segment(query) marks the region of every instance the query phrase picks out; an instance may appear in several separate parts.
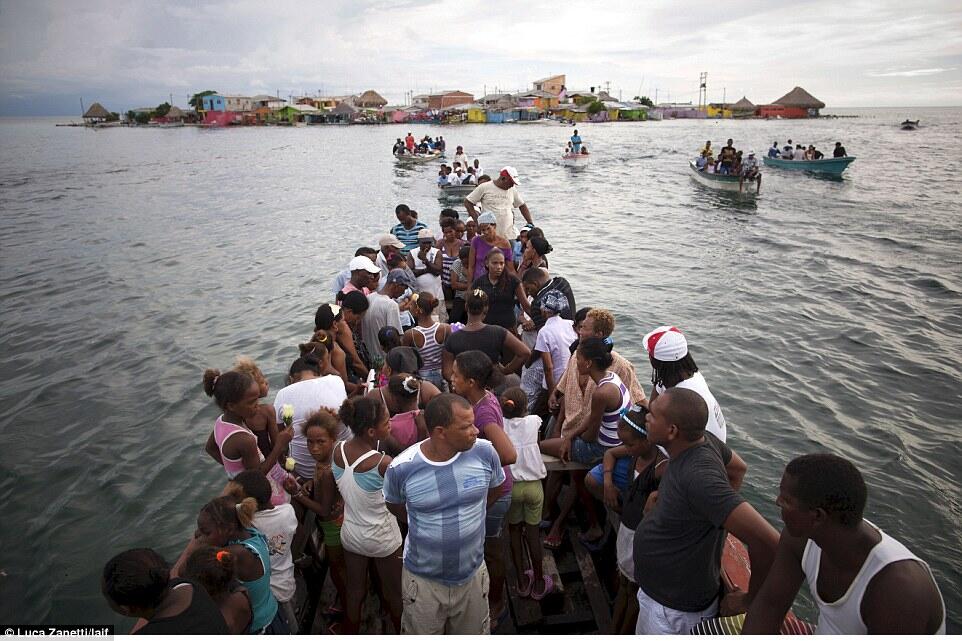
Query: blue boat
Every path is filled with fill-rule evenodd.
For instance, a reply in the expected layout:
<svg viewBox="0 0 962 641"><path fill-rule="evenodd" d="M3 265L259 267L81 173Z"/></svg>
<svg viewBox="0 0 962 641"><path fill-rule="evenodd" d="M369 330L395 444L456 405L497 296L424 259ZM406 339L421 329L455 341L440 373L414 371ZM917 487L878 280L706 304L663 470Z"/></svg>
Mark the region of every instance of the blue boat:
<svg viewBox="0 0 962 641"><path fill-rule="evenodd" d="M794 170L838 176L857 158L853 157L825 158L818 160L800 160L800 161L777 158L763 157L764 165L783 169Z"/></svg>

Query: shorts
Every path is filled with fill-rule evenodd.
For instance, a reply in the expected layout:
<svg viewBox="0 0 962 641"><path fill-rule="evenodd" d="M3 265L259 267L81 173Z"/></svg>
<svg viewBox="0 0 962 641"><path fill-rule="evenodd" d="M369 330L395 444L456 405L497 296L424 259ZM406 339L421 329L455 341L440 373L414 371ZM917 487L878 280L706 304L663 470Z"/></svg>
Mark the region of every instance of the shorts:
<svg viewBox="0 0 962 641"><path fill-rule="evenodd" d="M327 521L319 519L317 522L323 534L323 543L328 547L341 547L341 538L340 534L341 530L341 525L334 521Z"/></svg>
<svg viewBox="0 0 962 641"><path fill-rule="evenodd" d="M442 371L438 369L436 370L419 370L418 373L422 380L428 381L433 384L442 392L447 392L447 384L442 375Z"/></svg>
<svg viewBox="0 0 962 641"><path fill-rule="evenodd" d="M629 477L631 461L631 457L624 457L617 460L612 473L612 479L616 487L622 491L627 487ZM591 469L590 474L603 488L604 477L603 476L603 463L597 465Z"/></svg>
<svg viewBox="0 0 962 641"><path fill-rule="evenodd" d="M507 513L506 519L509 525L515 525L523 522L528 525L538 525L541 521L544 497L542 484L540 480L521 481L515 480L512 490L510 507Z"/></svg>
<svg viewBox="0 0 962 641"><path fill-rule="evenodd" d="M487 509L485 527L485 538L496 538L500 536L506 514L510 507L512 499L512 493L505 493L500 497Z"/></svg>
<svg viewBox="0 0 962 641"><path fill-rule="evenodd" d="M570 460L576 462L588 465L592 465L598 462L604 455L606 448L596 442L589 442L585 441L578 436L571 442L570 455Z"/></svg>

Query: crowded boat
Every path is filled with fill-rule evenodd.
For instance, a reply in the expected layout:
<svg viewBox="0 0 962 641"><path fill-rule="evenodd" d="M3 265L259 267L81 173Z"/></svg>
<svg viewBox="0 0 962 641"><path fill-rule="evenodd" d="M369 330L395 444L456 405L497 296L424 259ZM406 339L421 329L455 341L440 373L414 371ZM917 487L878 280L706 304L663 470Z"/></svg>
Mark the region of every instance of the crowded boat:
<svg viewBox="0 0 962 641"><path fill-rule="evenodd" d="M218 415L196 440L207 465L224 471L203 505L195 505L196 529L183 532L183 549L175 560L159 555L145 531L143 547L119 552L103 567L102 594L112 609L133 619L131 633L264 634L329 633L475 634L541 631L546 603L569 603L558 561L566 553L582 578L591 631L610 634L765 633L945 633L946 612L943 598L926 562L863 517L870 489L850 459L824 450L788 461L778 485L754 488L779 507L782 523L769 523L741 492L746 482L759 482L738 452L742 443L713 391L723 386L699 346L706 338L667 321L633 337L616 322L616 311L593 303L591 290L576 291L554 259L550 228L538 226L521 192L525 179L513 165L488 175L458 147L451 166L441 165L438 186L471 186L460 211L446 206L435 216L401 202L349 252L312 316L301 319L301 341L285 346L283 362L257 362L239 353L234 363L211 363L195 381ZM698 155L696 171L743 180L758 178L754 150L742 155L730 140L716 155L709 141ZM410 134L395 144L395 155L444 152L443 138L415 140ZM816 617L809 625L789 613L803 581L810 588ZM736 544L751 572L738 586L726 578L725 562ZM286 384L271 398L266 372L283 371ZM585 154L583 141L571 137L572 153ZM571 610L557 629L581 615Z"/></svg>

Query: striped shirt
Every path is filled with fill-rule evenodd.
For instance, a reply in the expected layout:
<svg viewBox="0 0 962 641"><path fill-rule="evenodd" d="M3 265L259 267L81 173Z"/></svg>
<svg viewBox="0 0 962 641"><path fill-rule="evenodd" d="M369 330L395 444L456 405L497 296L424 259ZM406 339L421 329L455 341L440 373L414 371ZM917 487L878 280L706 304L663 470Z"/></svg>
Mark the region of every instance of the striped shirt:
<svg viewBox="0 0 962 641"><path fill-rule="evenodd" d="M489 489L500 486L506 480L498 456L490 442L479 438L471 449L455 454L449 461L437 462L428 460L421 452L423 441L413 445L393 459L386 473L383 491L386 502L406 505L409 531L404 543L403 564L413 574L450 586L464 585L471 578L483 562L487 496Z"/></svg>
<svg viewBox="0 0 962 641"><path fill-rule="evenodd" d="M605 411L602 416L597 442L604 447L609 448L623 444L617 434L617 426L622 415L627 412L632 403L628 388L614 372L610 372L598 382L597 390L609 382L614 385L620 390L621 402L618 408L612 411Z"/></svg>
<svg viewBox="0 0 962 641"><path fill-rule="evenodd" d="M450 287L450 273L452 264L458 259L458 250L455 251L454 255L449 255L447 254L443 243L439 243L442 254L442 272L441 274L442 282L446 287Z"/></svg>
<svg viewBox="0 0 962 641"><path fill-rule="evenodd" d="M429 328L424 328L416 325L412 328L421 335L423 339L423 344L418 350L422 358L423 366L418 372L421 377L425 376L427 372L435 371L441 369L441 358L442 346L437 342L436 337L440 324L436 322Z"/></svg>
<svg viewBox="0 0 962 641"><path fill-rule="evenodd" d="M404 244L404 248L400 251L406 256L412 250L418 248L418 234L421 229L428 229L427 225L417 220L414 225L408 230L401 222L391 228L390 233L397 237L400 242Z"/></svg>

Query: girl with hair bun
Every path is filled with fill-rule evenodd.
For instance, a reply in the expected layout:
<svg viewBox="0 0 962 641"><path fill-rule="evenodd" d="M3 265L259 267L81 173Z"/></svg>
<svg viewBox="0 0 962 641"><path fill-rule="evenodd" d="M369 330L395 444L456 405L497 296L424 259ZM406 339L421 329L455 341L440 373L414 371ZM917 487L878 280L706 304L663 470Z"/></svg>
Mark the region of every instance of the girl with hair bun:
<svg viewBox="0 0 962 641"><path fill-rule="evenodd" d="M237 371L229 371L222 374L217 369L206 369L203 378L203 387L206 394L212 397L223 412L215 421L214 428L205 446L205 451L216 461L223 466L230 480L244 470L258 470L266 475L272 486L271 504L278 505L289 502L289 498L283 487L288 475L277 462L283 458L294 435L293 429L287 428L278 431L270 453L266 456L259 450L257 437L247 424L257 417L262 388L249 374Z"/></svg>
<svg viewBox="0 0 962 641"><path fill-rule="evenodd" d="M415 443L428 437L428 433L422 410L418 407L421 399L421 382L410 373L395 374L390 378L387 386L392 398L396 403L397 412L389 418L389 434L383 443L389 452L399 453ZM386 402L382 402L382 407L388 412Z"/></svg>
<svg viewBox="0 0 962 641"><path fill-rule="evenodd" d="M439 301L429 292L423 292L419 297L413 307L416 325L404 333L403 344L418 349L424 363L417 373L419 377L432 383L442 392L447 391L447 386L442 374L442 346L450 333L450 325L434 320L433 315L435 311L439 306Z"/></svg>
<svg viewBox="0 0 962 641"><path fill-rule="evenodd" d="M251 634L288 634L288 627L279 614L278 604L272 593L270 584L271 568L269 545L263 533L253 527L254 516L259 506L255 498L246 498L238 502L234 496L222 496L212 500L202 507L197 518L197 531L175 565L173 572L178 575L192 554L197 550L209 546L224 548L233 558L235 575L246 589L250 599L252 613Z"/></svg>
<svg viewBox="0 0 962 641"><path fill-rule="evenodd" d="M350 441L341 441L335 449L332 461L332 473L345 505L341 537L347 574L354 578L347 587L344 634L356 634L359 630L364 599L367 593L367 577L372 565L377 577L380 598L390 617L396 632L400 632L401 604L402 541L397 519L387 510L383 492L384 476L392 457L379 452L379 448L389 436L389 415L384 405L371 396L358 399L347 399L339 410L339 417L351 430L354 436ZM406 375L408 382L418 382L412 376ZM403 375L395 375L392 381Z"/></svg>
<svg viewBox="0 0 962 641"><path fill-rule="evenodd" d="M258 447L266 459L273 449L273 444L276 440L278 428L273 407L268 404L260 403L257 407L257 413L247 422L247 426L256 435ZM266 398L270 389L269 384L261 370L250 357L240 356L235 361L233 371L245 373L252 377L259 387L261 399Z"/></svg>
<svg viewBox="0 0 962 641"><path fill-rule="evenodd" d="M590 411L580 424L565 431L561 437L545 439L540 444L542 453L557 457L566 462L570 460L592 466L600 461L606 451L621 444L618 434L618 422L631 405L630 391L615 372L609 370L613 362L611 353L613 341L593 336L579 342L575 355L578 374L589 378L597 385L591 396ZM582 537L582 541L590 545L597 542L603 535L591 500L584 485L585 471L571 471L571 479L583 498L589 522L589 529ZM549 546L560 545L561 525L567 514L563 509L561 516L553 524L546 541Z"/></svg>
<svg viewBox="0 0 962 641"><path fill-rule="evenodd" d="M230 635L249 634L253 616L250 598L247 591L235 577L235 557L226 549L207 546L196 550L187 558L184 571L185 578L191 579L203 587L218 607L227 624Z"/></svg>

